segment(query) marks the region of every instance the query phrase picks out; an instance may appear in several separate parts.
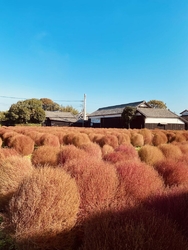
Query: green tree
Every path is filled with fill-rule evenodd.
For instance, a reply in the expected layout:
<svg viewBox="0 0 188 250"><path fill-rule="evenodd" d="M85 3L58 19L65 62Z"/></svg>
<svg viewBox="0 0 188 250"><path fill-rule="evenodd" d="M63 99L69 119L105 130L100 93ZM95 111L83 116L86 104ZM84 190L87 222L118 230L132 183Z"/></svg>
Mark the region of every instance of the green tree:
<svg viewBox="0 0 188 250"><path fill-rule="evenodd" d="M167 108L166 104L162 101L158 100L149 100L151 101L147 102L152 108L156 108L165 109Z"/></svg>
<svg viewBox="0 0 188 250"><path fill-rule="evenodd" d="M45 112L42 107L42 102L38 99L36 99L32 98L34 99L30 99L23 101L19 101L15 104L12 104L10 108L7 113L7 117L10 122L17 124L36 123L42 123L45 119Z"/></svg>
<svg viewBox="0 0 188 250"><path fill-rule="evenodd" d="M63 107L65 106L61 106L60 110L64 112L70 112L75 115L76 115L80 112L79 111L71 106L67 105L68 106Z"/></svg>
<svg viewBox="0 0 188 250"><path fill-rule="evenodd" d="M51 99L47 98L41 98L40 101L42 101L42 106L45 111L57 111L61 109L60 105L52 101Z"/></svg>
<svg viewBox="0 0 188 250"><path fill-rule="evenodd" d="M125 122L128 127L129 128L130 128L130 124L132 120L133 120L135 115L136 109L135 107L127 106L126 106L123 111L121 115L122 118Z"/></svg>

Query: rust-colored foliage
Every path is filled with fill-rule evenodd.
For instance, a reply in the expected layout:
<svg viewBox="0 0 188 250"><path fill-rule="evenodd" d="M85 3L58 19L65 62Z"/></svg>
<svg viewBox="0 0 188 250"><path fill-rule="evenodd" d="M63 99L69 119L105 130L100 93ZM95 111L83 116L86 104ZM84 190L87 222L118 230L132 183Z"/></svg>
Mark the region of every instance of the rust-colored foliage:
<svg viewBox="0 0 188 250"><path fill-rule="evenodd" d="M134 147L130 144L124 145L123 144L119 146L112 152L105 154L103 158L106 162L107 161L114 163L129 160L138 159L138 154Z"/></svg>
<svg viewBox="0 0 188 250"><path fill-rule="evenodd" d="M91 142L87 134L83 133L78 133L73 137L72 142L72 144L76 146L77 147L79 147L83 145L84 144L90 143Z"/></svg>
<svg viewBox="0 0 188 250"><path fill-rule="evenodd" d="M62 165L68 161L73 160L71 159L75 159L79 160L80 158L85 159L83 158L87 157L87 153L85 151L78 148L73 145L66 145L64 146L60 149L60 151L58 157L58 164Z"/></svg>
<svg viewBox="0 0 188 250"><path fill-rule="evenodd" d="M11 147L15 149L19 154L23 155L23 156L32 154L32 153L34 149L34 141L28 136L19 134L14 136L13 136L9 142L9 147Z"/></svg>
<svg viewBox="0 0 188 250"><path fill-rule="evenodd" d="M119 145L124 144L130 144L130 134L126 133L125 134L122 130L122 132L117 134L118 141Z"/></svg>
<svg viewBox="0 0 188 250"><path fill-rule="evenodd" d="M143 208L138 207L127 211L118 212L114 212L110 211L105 213L105 212L97 215L93 215L86 223L84 229L85 234L84 235L83 246L82 244L81 250L108 250L112 249L125 250L133 250L137 249L142 250L170 250L184 250L188 248L188 242L177 229L175 223L173 223L167 218L161 215L157 215L154 211L147 210Z"/></svg>
<svg viewBox="0 0 188 250"><path fill-rule="evenodd" d="M70 249L74 239L71 230L74 226L76 222L80 199L78 189L75 180L70 177L63 169L49 167L39 168L34 170L31 176L23 180L17 191L10 201L9 210L12 227L15 228L15 239L20 248L18 249L36 249Z"/></svg>
<svg viewBox="0 0 188 250"><path fill-rule="evenodd" d="M47 165L56 166L59 164L59 155L60 149L59 147L55 147L46 145L38 147L35 151L34 151L32 155L31 160L33 164L33 165L38 166L43 166Z"/></svg>
<svg viewBox="0 0 188 250"><path fill-rule="evenodd" d="M154 146L158 146L158 145L167 143L168 141L166 134L161 131L157 130L155 132L154 130L153 140L152 138L152 143Z"/></svg>
<svg viewBox="0 0 188 250"><path fill-rule="evenodd" d="M144 145L144 138L142 134L137 133L133 133L131 137L131 144L135 147L140 147Z"/></svg>
<svg viewBox="0 0 188 250"><path fill-rule="evenodd" d="M159 148L151 145L144 145L138 152L139 156L141 160L142 161L149 165L151 165L151 166L164 159L165 158L163 154Z"/></svg>
<svg viewBox="0 0 188 250"><path fill-rule="evenodd" d="M140 129L139 132L142 136L143 134L144 142L144 146L146 144L150 144L151 146L153 137L152 131L146 128L142 128L144 129Z"/></svg>
<svg viewBox="0 0 188 250"><path fill-rule="evenodd" d="M2 146L3 142L0 136L0 148Z"/></svg>
<svg viewBox="0 0 188 250"><path fill-rule="evenodd" d="M0 162L0 205L7 205L9 201L12 196L16 191L19 185L24 178L32 173L33 169L33 168L29 159L20 157L21 156L12 156L2 159L1 157Z"/></svg>
<svg viewBox="0 0 188 250"><path fill-rule="evenodd" d="M114 148L115 148L119 145L118 142L118 138L114 135L107 134L105 135L100 139L99 140L97 143L100 143L98 144L102 147L106 144L112 146Z"/></svg>
<svg viewBox="0 0 188 250"><path fill-rule="evenodd" d="M17 156L20 154L13 148L0 148L0 159L1 159L12 156Z"/></svg>
<svg viewBox="0 0 188 250"><path fill-rule="evenodd" d="M129 161L117 163L115 166L116 167L120 183L119 187L121 191L122 192L118 191L118 195L122 194L125 195L130 196L137 200L139 202L143 200L149 196L155 193L164 188L164 184L163 180L159 175L157 171L152 167L144 163L137 160L129 160ZM124 199L124 196L120 198Z"/></svg>
<svg viewBox="0 0 188 250"><path fill-rule="evenodd" d="M97 159L102 159L102 151L100 146L96 143L89 142L91 143L83 144L81 145L80 148L81 149L85 151L85 153L86 151L88 155Z"/></svg>
<svg viewBox="0 0 188 250"><path fill-rule="evenodd" d="M167 219L168 218L175 223L176 223L177 227L182 233L182 234L186 236L187 239L188 235L188 214L187 210L188 202L188 191L187 187L183 186L172 186L174 187L167 188L164 190L150 197L145 202L146 207L150 209L155 209L156 213L164 215Z"/></svg>
<svg viewBox="0 0 188 250"><path fill-rule="evenodd" d="M4 132L6 133L2 134L2 138L4 146L9 146L9 141L10 143L11 138L17 135L18 135L18 133L13 131L7 131L9 132Z"/></svg>
<svg viewBox="0 0 188 250"><path fill-rule="evenodd" d="M188 164L187 164L183 161L178 160L176 161L173 159L166 159L162 161L155 164L155 168L158 172L163 178L166 185L170 186L177 185L184 185L188 187Z"/></svg>
<svg viewBox="0 0 188 250"><path fill-rule="evenodd" d="M162 152L166 158L167 159L172 159L176 160L181 158L182 157L182 153L179 147L178 146L171 143L172 144L162 144L157 147L162 151Z"/></svg>
<svg viewBox="0 0 188 250"><path fill-rule="evenodd" d="M106 156L105 155L114 151L114 148L113 147L106 144L102 147L101 151L102 149L102 157Z"/></svg>
<svg viewBox="0 0 188 250"><path fill-rule="evenodd" d="M105 210L109 208L109 206L113 199L117 191L118 181L115 168L113 166L102 161L92 159L88 157L84 159L80 158L80 159L70 161L66 163L63 167L72 177L74 177L78 186L81 199L80 210L80 219L82 220L93 212Z"/></svg>
<svg viewBox="0 0 188 250"><path fill-rule="evenodd" d="M59 138L55 135L49 133L45 133L43 134L42 134L39 140L40 145L45 145L57 147L61 147L60 146Z"/></svg>

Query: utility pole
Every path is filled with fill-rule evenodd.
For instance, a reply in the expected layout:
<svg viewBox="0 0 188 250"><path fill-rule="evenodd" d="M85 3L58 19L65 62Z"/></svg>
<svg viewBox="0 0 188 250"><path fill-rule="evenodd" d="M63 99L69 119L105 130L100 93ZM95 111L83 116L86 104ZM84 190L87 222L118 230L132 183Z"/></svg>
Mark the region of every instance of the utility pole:
<svg viewBox="0 0 188 250"><path fill-rule="evenodd" d="M86 120L86 94L84 94L84 106L83 111L84 115L83 113L83 119Z"/></svg>

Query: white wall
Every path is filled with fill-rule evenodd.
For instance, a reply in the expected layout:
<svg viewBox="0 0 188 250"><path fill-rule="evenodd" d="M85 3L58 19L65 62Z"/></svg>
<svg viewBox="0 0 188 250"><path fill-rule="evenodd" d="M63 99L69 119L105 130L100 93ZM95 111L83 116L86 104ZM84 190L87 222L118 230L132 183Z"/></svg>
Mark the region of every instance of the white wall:
<svg viewBox="0 0 188 250"><path fill-rule="evenodd" d="M145 121L145 123L153 123L157 124L160 123L175 124L184 124L184 122L177 118L146 118Z"/></svg>

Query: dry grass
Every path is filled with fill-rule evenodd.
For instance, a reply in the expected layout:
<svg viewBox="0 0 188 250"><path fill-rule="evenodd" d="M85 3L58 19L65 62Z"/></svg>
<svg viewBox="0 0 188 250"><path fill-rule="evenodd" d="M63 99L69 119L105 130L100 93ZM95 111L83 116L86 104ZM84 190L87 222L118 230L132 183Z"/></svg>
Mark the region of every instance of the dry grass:
<svg viewBox="0 0 188 250"><path fill-rule="evenodd" d="M24 180L11 200L9 207L12 225L15 230L15 238L17 243L21 249L70 249L74 239L70 231L75 226L80 200L76 182L63 169L47 167L43 168L39 168L34 170L31 176Z"/></svg>

